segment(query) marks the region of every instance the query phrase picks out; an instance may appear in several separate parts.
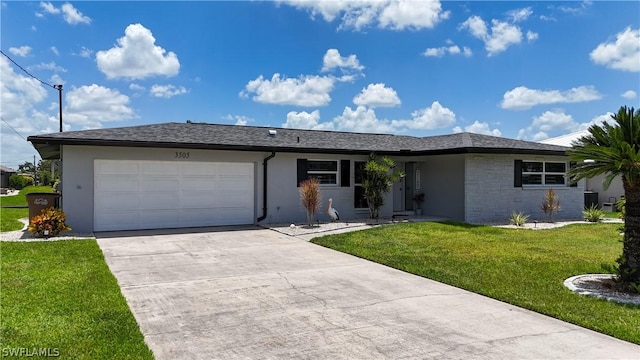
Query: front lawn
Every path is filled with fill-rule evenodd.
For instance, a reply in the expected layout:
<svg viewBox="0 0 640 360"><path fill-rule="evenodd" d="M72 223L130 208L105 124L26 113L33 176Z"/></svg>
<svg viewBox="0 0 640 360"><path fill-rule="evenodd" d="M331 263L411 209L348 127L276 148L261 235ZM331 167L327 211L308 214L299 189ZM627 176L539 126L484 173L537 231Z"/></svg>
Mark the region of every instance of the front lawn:
<svg viewBox="0 0 640 360"><path fill-rule="evenodd" d="M0 242L2 262L0 273L1 280L0 307L1 322L0 329L0 347L5 351L12 349L50 349L49 354L58 353L61 358L85 359L153 359L153 355L144 342L143 337L135 320L132 315L116 281L107 266L95 239L66 241L20 243Z"/></svg>
<svg viewBox="0 0 640 360"><path fill-rule="evenodd" d="M395 268L481 294L629 341L640 345L640 306L623 305L574 294L563 286L563 280L575 275L606 272L605 268L615 264L615 260L621 253L622 245L619 233L620 224L581 224L546 230L509 229L454 223L410 223L379 227L363 231L326 236L314 239L314 243L374 261Z"/></svg>
<svg viewBox="0 0 640 360"><path fill-rule="evenodd" d="M28 186L21 190L18 195L10 196L4 196L0 197L0 232L21 230L24 225L17 219L24 218L28 218L29 214L27 207L26 194L34 192L52 192L52 187L48 186ZM5 206L17 207L24 206L24 208L6 208Z"/></svg>

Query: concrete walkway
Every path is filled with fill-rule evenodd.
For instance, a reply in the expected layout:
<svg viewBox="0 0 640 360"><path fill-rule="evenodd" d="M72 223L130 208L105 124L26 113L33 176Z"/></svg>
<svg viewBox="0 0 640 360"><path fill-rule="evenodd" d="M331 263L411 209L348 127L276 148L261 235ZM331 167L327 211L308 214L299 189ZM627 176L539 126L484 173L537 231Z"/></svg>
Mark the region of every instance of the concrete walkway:
<svg viewBox="0 0 640 360"><path fill-rule="evenodd" d="M254 227L219 228L103 233L96 234L109 266L116 277L148 344L158 359L425 359L429 358L470 359L639 359L640 347L548 317L462 290L331 250L271 230Z"/></svg>

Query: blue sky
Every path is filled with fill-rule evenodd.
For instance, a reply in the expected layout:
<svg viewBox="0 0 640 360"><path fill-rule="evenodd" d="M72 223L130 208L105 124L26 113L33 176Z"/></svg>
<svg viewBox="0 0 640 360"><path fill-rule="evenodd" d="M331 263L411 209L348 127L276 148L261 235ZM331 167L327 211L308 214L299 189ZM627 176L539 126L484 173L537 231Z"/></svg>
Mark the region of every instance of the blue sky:
<svg viewBox="0 0 640 360"><path fill-rule="evenodd" d="M580 130L605 119L623 105L639 107L640 79L640 2L574 2L392 1L295 1L181 2L1 2L1 50L31 74L50 85L63 84L63 115L65 131L183 121L430 136L465 131L536 141ZM28 76L4 56L0 56L1 165L15 167L37 154L24 136L58 131L58 91Z"/></svg>

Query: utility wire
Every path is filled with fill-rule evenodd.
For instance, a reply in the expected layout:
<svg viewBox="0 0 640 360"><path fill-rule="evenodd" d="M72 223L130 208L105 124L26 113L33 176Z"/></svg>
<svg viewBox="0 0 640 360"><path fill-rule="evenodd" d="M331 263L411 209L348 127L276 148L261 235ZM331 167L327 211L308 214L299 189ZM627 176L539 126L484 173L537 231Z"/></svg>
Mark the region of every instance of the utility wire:
<svg viewBox="0 0 640 360"><path fill-rule="evenodd" d="M3 118L1 116L0 119L1 120L5 123L17 134L25 140L28 140L14 128Z"/></svg>
<svg viewBox="0 0 640 360"><path fill-rule="evenodd" d="M0 49L0 54L2 54L14 64L28 75L34 79L38 81L44 85L51 87L57 90L59 88L46 82L33 75L28 71L20 65L17 63L10 57L1 50Z"/></svg>

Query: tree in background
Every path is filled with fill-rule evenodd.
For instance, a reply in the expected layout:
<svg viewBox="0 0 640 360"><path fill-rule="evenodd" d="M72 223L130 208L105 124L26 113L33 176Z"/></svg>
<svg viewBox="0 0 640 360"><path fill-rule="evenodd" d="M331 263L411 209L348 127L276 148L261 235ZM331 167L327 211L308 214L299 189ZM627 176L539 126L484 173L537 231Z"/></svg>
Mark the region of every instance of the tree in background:
<svg viewBox="0 0 640 360"><path fill-rule="evenodd" d="M593 125L588 129L589 133L576 141L569 153L572 161L576 161L577 165L568 172L573 181L598 175L605 174L603 185L606 190L616 176L621 175L625 196L624 235L622 255L617 259L618 281L628 290L640 293L640 111L624 106L619 109L618 113L611 116L613 125L606 121L599 125Z"/></svg>
<svg viewBox="0 0 640 360"><path fill-rule="evenodd" d="M379 219L379 210L384 204L384 197L389 191L393 183L405 175L402 171L395 169L396 165L394 161L387 157L378 158L374 153L370 153L369 161L365 164L364 173L363 186L369 209L370 218L375 219Z"/></svg>

